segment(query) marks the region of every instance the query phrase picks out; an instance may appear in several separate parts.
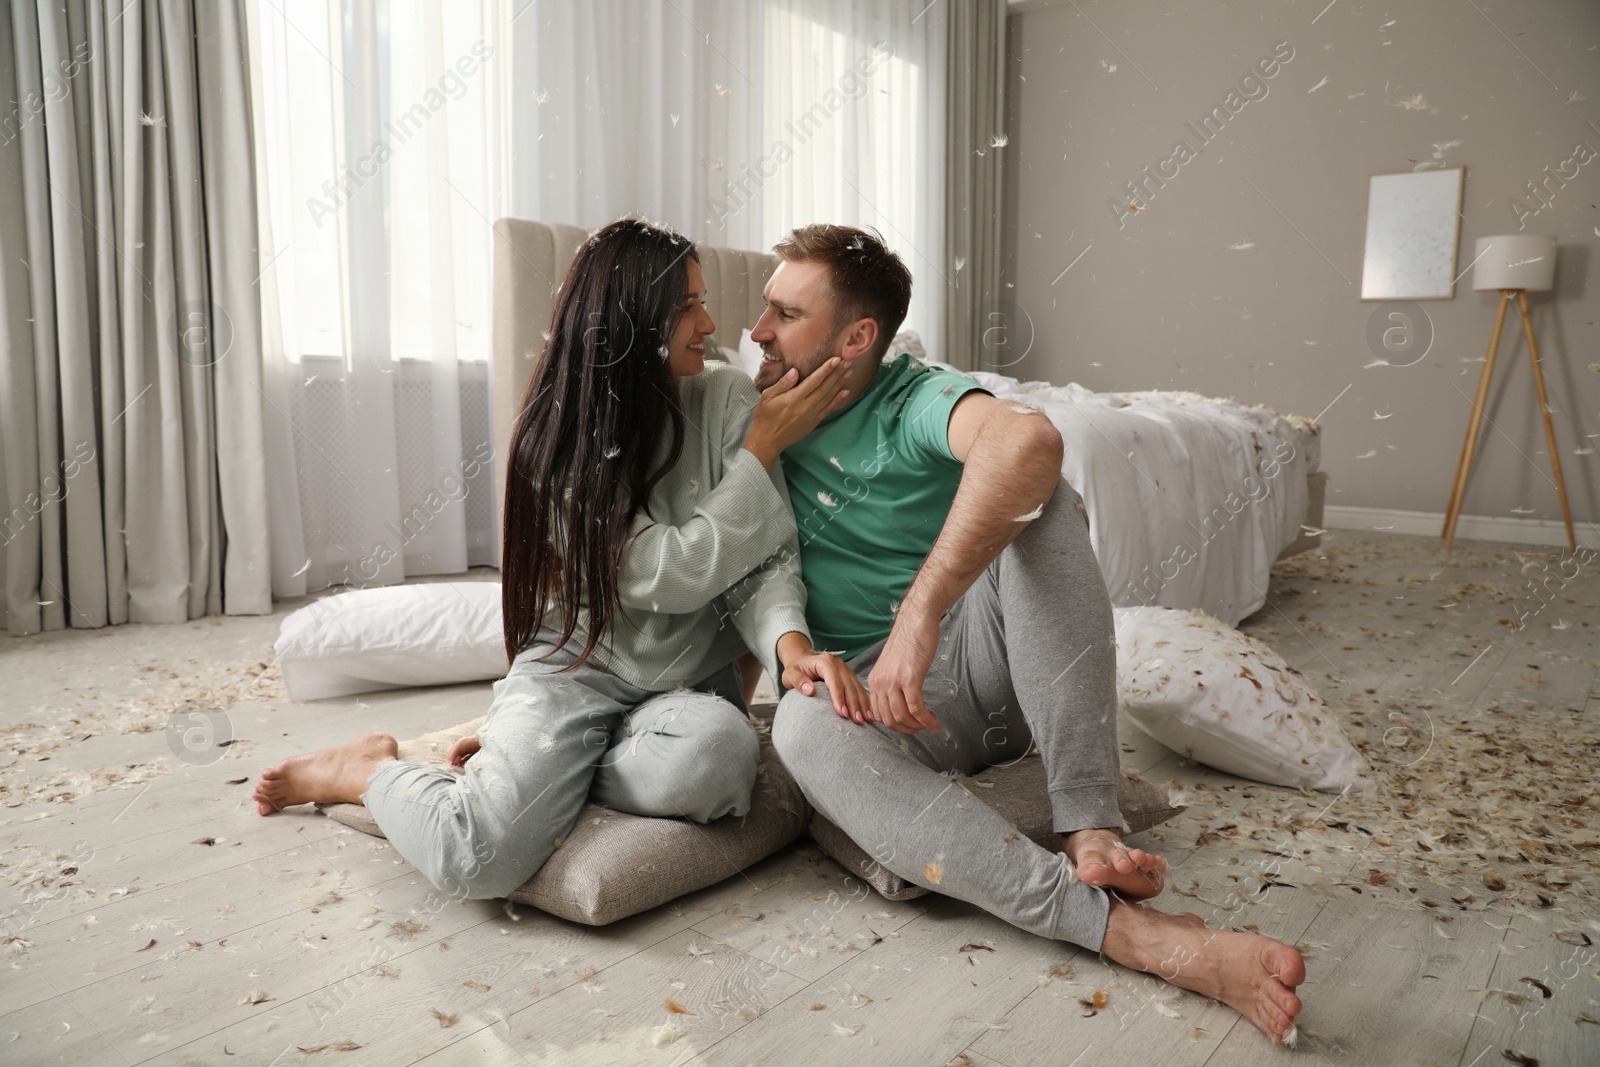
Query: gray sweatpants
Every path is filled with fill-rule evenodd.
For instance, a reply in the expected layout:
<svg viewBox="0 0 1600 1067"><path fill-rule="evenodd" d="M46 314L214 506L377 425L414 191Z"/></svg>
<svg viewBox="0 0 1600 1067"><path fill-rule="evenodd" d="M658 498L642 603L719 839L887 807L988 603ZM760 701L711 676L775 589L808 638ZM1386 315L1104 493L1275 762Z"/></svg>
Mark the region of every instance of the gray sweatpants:
<svg viewBox="0 0 1600 1067"><path fill-rule="evenodd" d="M442 892L458 898L493 898L507 895L536 873L569 833L586 801L638 815L687 818L701 823L748 811L759 758L759 739L745 715L737 668L731 664L690 689L658 694L635 687L594 664L557 674L578 657L565 648L539 663L534 659L554 648L544 634L514 660L506 677L495 683L493 702L477 734L482 746L460 772L422 763L386 761L371 775L363 801L391 844Z"/></svg>
<svg viewBox="0 0 1600 1067"><path fill-rule="evenodd" d="M1120 772L1116 744L1115 644L1111 605L1092 547L1080 496L1064 479L1041 516L1001 553L941 621L939 646L923 695L942 728L906 736L875 723L859 725L837 716L823 687L811 698L791 689L780 702L772 733L774 746L812 804L886 868L912 883L973 903L1025 930L1099 951L1110 903L1105 891L1077 882L1069 860L1018 835L1007 821L947 777L1018 760L1037 742L1046 771L1054 824L1059 833L1094 827L1122 827L1115 793ZM882 641L850 662L864 682L882 650Z"/></svg>

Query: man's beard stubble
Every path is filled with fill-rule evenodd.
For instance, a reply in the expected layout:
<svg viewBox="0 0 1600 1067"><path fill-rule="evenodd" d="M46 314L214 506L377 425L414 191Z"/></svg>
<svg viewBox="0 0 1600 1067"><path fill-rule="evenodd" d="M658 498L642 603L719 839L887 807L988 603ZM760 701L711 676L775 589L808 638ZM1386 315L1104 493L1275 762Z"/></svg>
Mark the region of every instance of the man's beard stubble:
<svg viewBox="0 0 1600 1067"><path fill-rule="evenodd" d="M759 368L755 380L755 384L758 390L764 391L776 383L788 371L789 366L780 353L778 362L769 364L764 361ZM771 352L767 346L762 346L763 355L776 354Z"/></svg>
<svg viewBox="0 0 1600 1067"><path fill-rule="evenodd" d="M756 388L763 391L775 384L792 368L799 366L789 361L782 352L767 344L761 345L764 356L777 356L777 362L771 364L763 363L755 380ZM837 340L836 336L828 339L813 352L810 362L811 370L801 370L795 384L797 385L823 364L830 356Z"/></svg>

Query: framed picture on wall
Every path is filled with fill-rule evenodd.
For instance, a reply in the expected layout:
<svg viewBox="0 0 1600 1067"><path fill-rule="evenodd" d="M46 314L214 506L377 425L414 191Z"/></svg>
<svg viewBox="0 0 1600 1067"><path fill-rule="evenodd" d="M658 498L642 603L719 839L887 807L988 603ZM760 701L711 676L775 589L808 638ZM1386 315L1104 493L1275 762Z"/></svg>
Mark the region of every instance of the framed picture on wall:
<svg viewBox="0 0 1600 1067"><path fill-rule="evenodd" d="M1371 175L1369 181L1362 277L1361 300L1399 300L1448 299L1453 297L1465 166L1445 169Z"/></svg>

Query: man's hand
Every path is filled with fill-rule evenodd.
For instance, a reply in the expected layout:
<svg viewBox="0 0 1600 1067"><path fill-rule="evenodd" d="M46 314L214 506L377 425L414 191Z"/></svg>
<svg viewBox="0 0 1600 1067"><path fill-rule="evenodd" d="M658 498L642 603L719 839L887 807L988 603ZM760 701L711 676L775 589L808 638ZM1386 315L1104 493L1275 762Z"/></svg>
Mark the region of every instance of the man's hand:
<svg viewBox="0 0 1600 1067"><path fill-rule="evenodd" d="M915 621L903 614L897 621L869 677L872 719L897 732L913 734L923 729L940 730L940 724L923 699L923 686L937 651L939 639L939 620L935 618Z"/></svg>
<svg viewBox="0 0 1600 1067"><path fill-rule="evenodd" d="M818 680L826 685L833 702L836 714L860 724L867 720L870 698L860 679L844 660L831 653L815 651L806 636L793 630L780 639L777 650L783 668L781 680L785 687L795 689L808 696L815 695Z"/></svg>
<svg viewBox="0 0 1600 1067"><path fill-rule="evenodd" d="M941 727L923 699L923 685L937 652L940 619L1048 502L1060 480L1061 436L1040 411L1024 411L982 392L964 394L952 410L947 431L951 454L965 465L954 500L933 546L905 594L882 653L869 677L873 718L889 728L907 734Z"/></svg>

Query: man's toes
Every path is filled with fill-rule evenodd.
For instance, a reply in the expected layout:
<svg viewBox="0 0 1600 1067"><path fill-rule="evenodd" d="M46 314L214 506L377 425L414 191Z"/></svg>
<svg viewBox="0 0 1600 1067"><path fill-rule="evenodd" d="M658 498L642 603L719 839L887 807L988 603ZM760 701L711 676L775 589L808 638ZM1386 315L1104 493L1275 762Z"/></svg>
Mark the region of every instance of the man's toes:
<svg viewBox="0 0 1600 1067"><path fill-rule="evenodd" d="M274 801L272 795L263 789L258 788L254 797L260 815L264 816L271 815L280 809Z"/></svg>
<svg viewBox="0 0 1600 1067"><path fill-rule="evenodd" d="M268 801L268 791L267 772L264 772L258 780L252 792L252 799L257 803L258 811L264 815L271 813Z"/></svg>
<svg viewBox="0 0 1600 1067"><path fill-rule="evenodd" d="M1293 1024L1288 1015L1275 1006L1269 1003L1263 1003L1258 1014L1258 1024L1279 1042Z"/></svg>
<svg viewBox="0 0 1600 1067"><path fill-rule="evenodd" d="M1130 857L1139 868L1147 873L1157 875L1165 873L1167 866L1165 859L1161 855L1141 850L1130 850Z"/></svg>
<svg viewBox="0 0 1600 1067"><path fill-rule="evenodd" d="M1305 979L1306 974L1303 956L1298 951L1281 943L1271 942L1266 945L1260 961L1266 971L1274 977L1288 990L1296 989Z"/></svg>

